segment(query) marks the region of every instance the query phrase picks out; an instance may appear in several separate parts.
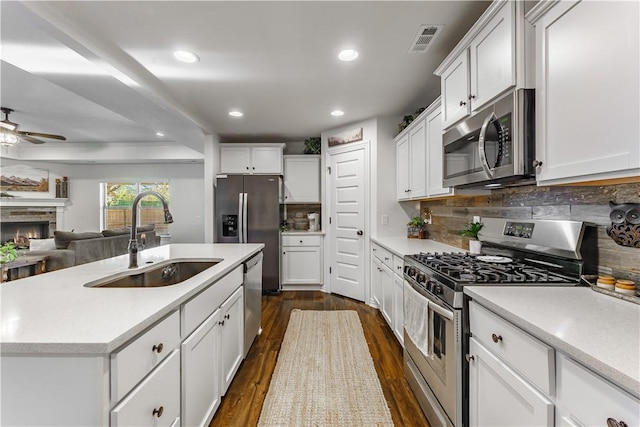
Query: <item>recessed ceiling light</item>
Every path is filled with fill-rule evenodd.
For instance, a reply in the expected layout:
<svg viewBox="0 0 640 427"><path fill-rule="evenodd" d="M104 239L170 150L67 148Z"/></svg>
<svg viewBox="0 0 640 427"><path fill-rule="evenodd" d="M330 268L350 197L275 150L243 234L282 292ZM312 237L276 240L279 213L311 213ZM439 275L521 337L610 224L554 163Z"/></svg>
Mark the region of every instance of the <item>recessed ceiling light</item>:
<svg viewBox="0 0 640 427"><path fill-rule="evenodd" d="M330 113L331 115L336 117L343 116L344 114L344 112L340 110L335 110Z"/></svg>
<svg viewBox="0 0 640 427"><path fill-rule="evenodd" d="M341 51L340 51L338 55L338 58L343 61L351 61L355 60L358 56L358 52L356 50L352 49L346 49Z"/></svg>
<svg viewBox="0 0 640 427"><path fill-rule="evenodd" d="M164 136L164 133L160 132L156 132L156 136L160 137Z"/></svg>
<svg viewBox="0 0 640 427"><path fill-rule="evenodd" d="M174 57L181 62L192 63L198 62L201 59L194 53L186 51L178 50L173 53Z"/></svg>
<svg viewBox="0 0 640 427"><path fill-rule="evenodd" d="M243 115L243 113L239 111L235 110L233 110L228 113L228 114L233 117L242 117Z"/></svg>

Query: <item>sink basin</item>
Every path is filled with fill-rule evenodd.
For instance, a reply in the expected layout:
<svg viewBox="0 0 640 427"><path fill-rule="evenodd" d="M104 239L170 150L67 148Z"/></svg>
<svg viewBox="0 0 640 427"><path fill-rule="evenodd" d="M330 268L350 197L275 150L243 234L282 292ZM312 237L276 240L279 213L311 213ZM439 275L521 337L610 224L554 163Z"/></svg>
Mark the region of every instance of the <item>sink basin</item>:
<svg viewBox="0 0 640 427"><path fill-rule="evenodd" d="M190 260L188 261L165 261L149 269L142 271L135 271L108 277L100 280L85 284L86 287L109 288L129 288L160 287L178 284L219 263L222 260Z"/></svg>

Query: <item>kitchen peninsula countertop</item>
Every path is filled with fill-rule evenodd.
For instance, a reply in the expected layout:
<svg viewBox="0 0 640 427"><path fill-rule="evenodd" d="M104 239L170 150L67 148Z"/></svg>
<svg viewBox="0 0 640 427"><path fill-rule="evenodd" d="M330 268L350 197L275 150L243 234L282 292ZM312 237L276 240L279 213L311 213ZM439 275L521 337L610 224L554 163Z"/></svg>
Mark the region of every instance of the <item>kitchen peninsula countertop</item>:
<svg viewBox="0 0 640 427"><path fill-rule="evenodd" d="M507 320L621 387L636 397L640 399L640 305L599 293L587 287L515 286L465 286L463 292L480 304L493 311Z"/></svg>
<svg viewBox="0 0 640 427"><path fill-rule="evenodd" d="M371 240L389 250L397 255L401 256L415 254L422 252L466 252L461 248L453 246L428 239L413 239L402 236L400 237L381 237L371 238Z"/></svg>
<svg viewBox="0 0 640 427"><path fill-rule="evenodd" d="M223 259L218 264L181 283L170 286L151 288L90 288L83 285L112 275L128 271L128 255L120 256L5 283L0 286L0 321L2 331L0 349L2 354L108 354L165 316L212 283L233 270L245 260L262 249L265 244L171 244L140 251L138 261L140 273L165 260L196 260Z"/></svg>

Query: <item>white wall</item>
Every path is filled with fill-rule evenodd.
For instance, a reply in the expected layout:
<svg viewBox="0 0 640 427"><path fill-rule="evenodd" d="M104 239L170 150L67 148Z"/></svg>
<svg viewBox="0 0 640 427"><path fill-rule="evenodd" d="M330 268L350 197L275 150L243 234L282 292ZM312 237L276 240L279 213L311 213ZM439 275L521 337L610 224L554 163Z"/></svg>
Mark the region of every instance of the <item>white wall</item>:
<svg viewBox="0 0 640 427"><path fill-rule="evenodd" d="M204 243L204 163L172 164L125 164L115 165L95 164L85 165L19 161L2 158L2 165L21 164L49 170L50 176L50 187L55 188L54 177L69 176L69 202L65 210L65 226L66 230L85 231L101 231L100 220L101 215L100 204L100 183L107 181L126 181L161 180L168 179L170 184L170 209L174 218L174 223L170 225L171 243ZM14 193L26 197L36 197L34 193ZM55 192L45 196L54 198Z"/></svg>

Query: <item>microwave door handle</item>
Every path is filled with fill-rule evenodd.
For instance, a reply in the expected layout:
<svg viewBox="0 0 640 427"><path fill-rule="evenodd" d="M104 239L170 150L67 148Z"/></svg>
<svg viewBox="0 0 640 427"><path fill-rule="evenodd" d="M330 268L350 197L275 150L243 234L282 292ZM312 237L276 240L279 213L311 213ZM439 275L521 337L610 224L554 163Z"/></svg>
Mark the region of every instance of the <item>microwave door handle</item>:
<svg viewBox="0 0 640 427"><path fill-rule="evenodd" d="M487 128L492 121L497 119L497 117L493 111L489 116L486 117L482 126L481 131L479 137L478 148L481 164L488 178L494 178L495 169L489 166L487 158L485 149L486 139L486 134Z"/></svg>

